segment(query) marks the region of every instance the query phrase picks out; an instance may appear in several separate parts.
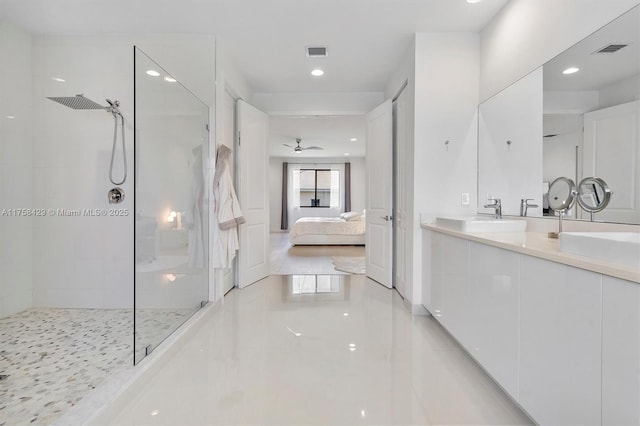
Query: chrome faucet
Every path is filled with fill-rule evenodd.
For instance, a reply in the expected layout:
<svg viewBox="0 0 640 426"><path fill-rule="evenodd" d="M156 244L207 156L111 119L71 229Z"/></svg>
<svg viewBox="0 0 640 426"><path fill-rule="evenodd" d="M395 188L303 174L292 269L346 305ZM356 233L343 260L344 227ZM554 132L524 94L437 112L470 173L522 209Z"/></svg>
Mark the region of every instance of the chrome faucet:
<svg viewBox="0 0 640 426"><path fill-rule="evenodd" d="M527 212L529 207L534 208L540 207L536 204L529 204L529 201L533 201L535 199L521 199L520 210L520 216L525 217L527 216Z"/></svg>
<svg viewBox="0 0 640 426"><path fill-rule="evenodd" d="M486 204L485 203L484 208L491 208L495 209L495 218L498 219L502 219L501 199L497 198L495 199L488 199L488 201L493 203Z"/></svg>

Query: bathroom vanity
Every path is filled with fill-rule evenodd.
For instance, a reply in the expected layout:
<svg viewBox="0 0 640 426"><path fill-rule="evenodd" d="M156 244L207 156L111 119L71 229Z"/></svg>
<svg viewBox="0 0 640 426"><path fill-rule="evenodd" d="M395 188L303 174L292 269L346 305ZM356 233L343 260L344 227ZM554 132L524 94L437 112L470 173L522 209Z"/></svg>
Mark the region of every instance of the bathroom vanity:
<svg viewBox="0 0 640 426"><path fill-rule="evenodd" d="M640 424L640 268L561 252L559 240L548 239L544 232L465 232L434 224L423 224L423 304L434 317L538 424Z"/></svg>

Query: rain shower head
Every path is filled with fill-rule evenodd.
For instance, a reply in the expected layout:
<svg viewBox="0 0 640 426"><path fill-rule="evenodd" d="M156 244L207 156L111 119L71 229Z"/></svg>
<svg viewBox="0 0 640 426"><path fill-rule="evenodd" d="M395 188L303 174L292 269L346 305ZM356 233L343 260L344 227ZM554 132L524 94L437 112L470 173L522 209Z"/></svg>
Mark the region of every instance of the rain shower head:
<svg viewBox="0 0 640 426"><path fill-rule="evenodd" d="M82 94L77 94L79 95L68 97L46 97L49 99L76 110L104 110L108 108L97 103L87 98Z"/></svg>

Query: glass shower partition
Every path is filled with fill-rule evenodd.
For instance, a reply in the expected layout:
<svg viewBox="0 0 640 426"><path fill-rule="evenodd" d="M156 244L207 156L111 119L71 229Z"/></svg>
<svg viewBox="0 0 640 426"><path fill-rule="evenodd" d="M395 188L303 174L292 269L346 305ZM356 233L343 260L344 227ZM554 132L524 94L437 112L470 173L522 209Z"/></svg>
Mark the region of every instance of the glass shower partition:
<svg viewBox="0 0 640 426"><path fill-rule="evenodd" d="M160 343L208 301L208 201L205 176L205 162L208 157L208 129L209 107L136 46L134 50L135 86L135 250L134 363L138 363Z"/></svg>

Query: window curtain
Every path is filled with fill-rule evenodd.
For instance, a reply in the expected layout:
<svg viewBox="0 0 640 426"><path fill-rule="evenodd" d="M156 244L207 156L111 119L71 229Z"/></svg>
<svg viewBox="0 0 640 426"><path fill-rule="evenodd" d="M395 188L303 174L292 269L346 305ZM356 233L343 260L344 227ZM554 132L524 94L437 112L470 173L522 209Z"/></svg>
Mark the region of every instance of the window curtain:
<svg viewBox="0 0 640 426"><path fill-rule="evenodd" d="M289 180L288 171L288 162L283 162L282 166L282 195L281 218L281 230L288 230L288 209L288 178Z"/></svg>
<svg viewBox="0 0 640 426"><path fill-rule="evenodd" d="M344 212L351 212L351 190L350 161L345 164L345 192Z"/></svg>

